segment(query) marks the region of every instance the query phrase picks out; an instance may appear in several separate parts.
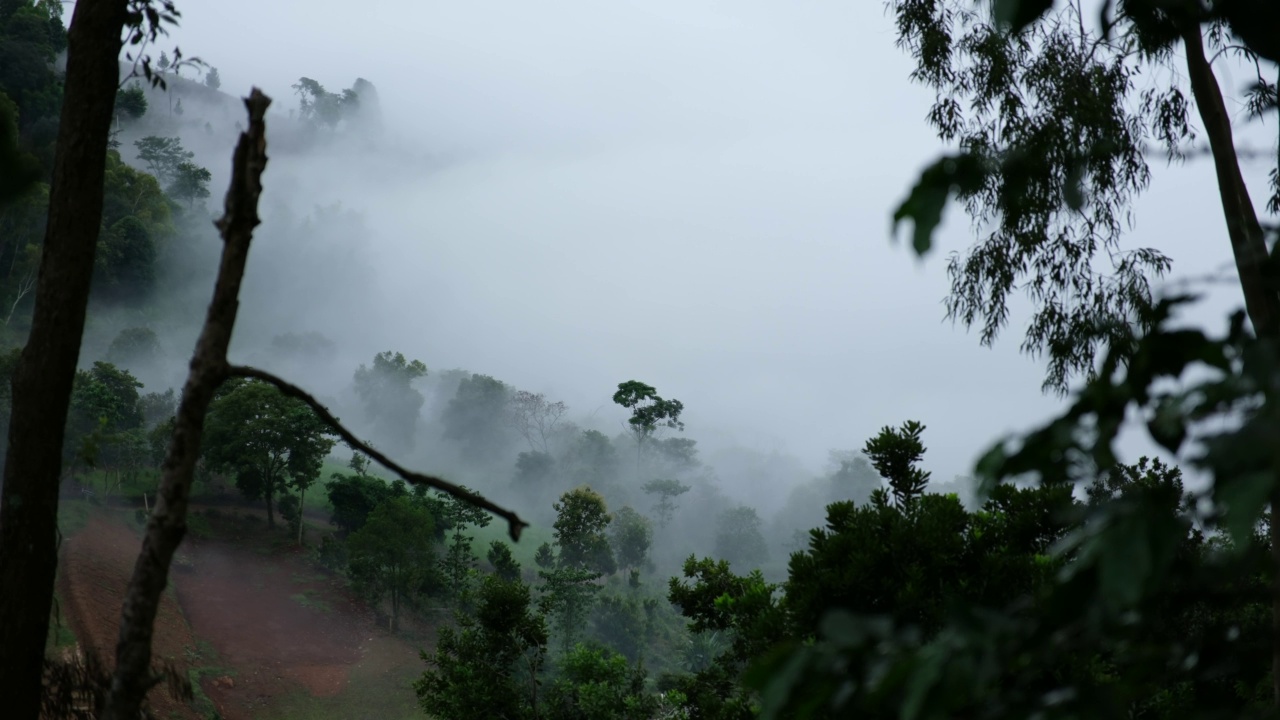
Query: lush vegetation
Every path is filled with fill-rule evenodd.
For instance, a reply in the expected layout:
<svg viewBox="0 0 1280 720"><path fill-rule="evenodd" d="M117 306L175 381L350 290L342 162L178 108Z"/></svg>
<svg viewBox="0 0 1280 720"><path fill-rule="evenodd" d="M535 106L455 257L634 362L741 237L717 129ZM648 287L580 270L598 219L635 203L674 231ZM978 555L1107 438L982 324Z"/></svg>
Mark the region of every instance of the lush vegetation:
<svg viewBox="0 0 1280 720"><path fill-rule="evenodd" d="M335 429L301 400L262 380L223 382L204 417L197 499L238 499L286 522L288 538L346 583L393 633L440 628L412 690L422 711L435 718L945 718L1273 717L1280 702L1280 570L1277 552L1280 307L1276 228L1262 224L1243 186L1220 91L1203 49L1239 53L1260 68L1280 55L1257 27L1280 27L1257 0L1215 3L1108 2L1096 29L1077 2L892 0L899 42L917 64L913 78L937 93L929 122L954 151L926 169L893 218L913 225L912 248L923 257L952 196L983 231L973 246L951 257L947 312L991 344L1004 330L1013 293L1025 291L1034 309L1022 349L1048 359L1044 387L1069 399L1060 417L990 448L975 469L977 493L943 492L922 467L927 427L913 420L885 427L855 451L836 452L828 473L796 487L781 510L754 506L725 494L685 425L683 403L634 378L618 384L611 399L630 416L615 435L556 400L465 369L429 372L426 363L390 349L355 367L333 404L388 453L433 464L489 495L511 497L535 524L518 547L492 536L491 515L459 497L381 477L358 449L338 457ZM168 86L131 78L118 89L93 272L92 311L158 306L169 252L207 231L210 172L182 138L200 119L170 87L216 94L222 80L212 67L198 84L180 76L193 63L176 54L155 64ZM0 414L9 424L20 351L43 256L63 81L53 62L66 46L60 3L0 1L0 220ZM75 374L61 450L66 477L96 501L152 495L175 425L176 391L145 386L167 364L154 328L125 327ZM1246 302L1220 335L1172 323L1194 296L1156 297L1151 288L1172 262L1157 248L1122 249L1128 211L1151 179L1144 148L1152 140L1172 159L1187 151L1193 103L1210 139L1226 222ZM295 84L297 130L312 143L355 130L376 97L366 80L338 93L305 76ZM1141 417L1150 438L1212 481L1189 491L1179 468L1156 459L1120 463L1114 446L1122 424ZM313 333L274 337L273 359L331 357L334 343ZM1176 82L1135 90L1134 77L1166 71L1182 52L1192 100ZM1276 109L1277 87L1260 73L1244 104L1254 118ZM1280 213L1280 167L1267 206ZM75 504L62 527L73 529L82 508Z"/></svg>

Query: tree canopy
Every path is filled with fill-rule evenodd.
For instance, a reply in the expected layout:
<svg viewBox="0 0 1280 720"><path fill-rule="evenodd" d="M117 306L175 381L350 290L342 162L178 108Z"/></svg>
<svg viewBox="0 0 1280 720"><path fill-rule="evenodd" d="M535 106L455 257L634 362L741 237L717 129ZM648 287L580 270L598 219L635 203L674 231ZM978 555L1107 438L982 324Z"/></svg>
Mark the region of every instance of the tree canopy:
<svg viewBox="0 0 1280 720"><path fill-rule="evenodd" d="M210 408L204 431L204 458L212 469L234 474L237 487L249 498L265 500L269 525L274 527L274 500L287 486L288 482L309 482L318 477L324 459L335 444L331 429L304 402L287 397L272 385L258 380L234 380L225 384Z"/></svg>

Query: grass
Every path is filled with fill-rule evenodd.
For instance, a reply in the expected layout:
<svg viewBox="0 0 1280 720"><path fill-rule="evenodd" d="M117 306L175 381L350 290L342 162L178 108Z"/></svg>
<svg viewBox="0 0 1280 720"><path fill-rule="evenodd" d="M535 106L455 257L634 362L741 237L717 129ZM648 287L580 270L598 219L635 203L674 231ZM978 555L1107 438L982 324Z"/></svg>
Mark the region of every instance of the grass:
<svg viewBox="0 0 1280 720"><path fill-rule="evenodd" d="M552 529L548 527L532 526L524 529L519 542L513 544L508 534L508 526L505 521L495 518L485 528L472 527L470 533L474 540L473 551L482 558L486 557L491 541L500 540L511 546L513 556L525 570L537 568L534 558L538 547L543 543L553 541Z"/></svg>
<svg viewBox="0 0 1280 720"><path fill-rule="evenodd" d="M391 659L402 655L404 651L394 652L390 646L399 641L376 634L360 662L350 668L348 685L341 694L317 699L304 690L274 700L256 716L268 720L346 720L350 718L377 718L389 720L421 720L424 716L417 702L411 683L420 676L424 666L420 663L404 663Z"/></svg>
<svg viewBox="0 0 1280 720"><path fill-rule="evenodd" d="M139 496L144 493L153 498L156 493L160 483L160 472L156 469L143 469L133 473L125 473L125 477L119 485L115 485L117 475L115 471L107 472L100 470L90 470L86 469L76 472L77 479L86 487L98 493L103 493L109 485L112 497L131 496Z"/></svg>
<svg viewBox="0 0 1280 720"><path fill-rule="evenodd" d="M235 677L237 673L232 669L221 666L216 651L208 641L197 640L195 646L186 646L185 651L186 659L189 664L188 678L192 686L193 695L192 706L202 717L216 719L221 717L212 701L201 686L201 680L206 677Z"/></svg>
<svg viewBox="0 0 1280 720"><path fill-rule="evenodd" d="M332 607L330 603L322 599L315 597L317 591L310 589L294 595L290 597L304 607L316 610L323 613L327 614L332 612Z"/></svg>
<svg viewBox="0 0 1280 720"><path fill-rule="evenodd" d="M187 520L188 531L192 537L200 539L209 539L213 538L215 534L210 522L208 516L197 513L188 513Z"/></svg>
<svg viewBox="0 0 1280 720"><path fill-rule="evenodd" d="M64 539L73 535L80 531L87 523L90 512L90 502L85 499L63 499L59 502L58 513L58 529Z"/></svg>
<svg viewBox="0 0 1280 720"><path fill-rule="evenodd" d="M71 629L62 613L62 599L55 590L53 608L51 614L48 638L46 644L46 652L73 646L77 643L77 638Z"/></svg>

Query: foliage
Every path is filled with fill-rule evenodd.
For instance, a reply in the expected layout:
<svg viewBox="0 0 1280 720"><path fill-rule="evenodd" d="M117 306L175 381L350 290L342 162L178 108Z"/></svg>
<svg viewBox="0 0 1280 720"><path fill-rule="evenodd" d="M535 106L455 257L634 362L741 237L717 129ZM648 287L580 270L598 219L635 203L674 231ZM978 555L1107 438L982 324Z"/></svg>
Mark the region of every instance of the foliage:
<svg viewBox="0 0 1280 720"><path fill-rule="evenodd" d="M684 408L683 403L676 399L667 400L658 395L655 387L632 380L620 383L612 399L615 403L630 410L632 414L627 423L637 440L637 462L644 443L661 427L683 430L685 425L679 418Z"/></svg>
<svg viewBox="0 0 1280 720"><path fill-rule="evenodd" d="M621 568L629 570L645 566L648 560L648 554L652 541L652 526L649 520L629 506L624 506L615 515L612 522L611 544L617 563Z"/></svg>
<svg viewBox="0 0 1280 720"><path fill-rule="evenodd" d="M549 570L539 570L538 575L543 582L540 588L539 610L544 615L551 617L560 642L562 653L568 654L582 633L601 587L597 583L601 575L586 568L562 563Z"/></svg>
<svg viewBox="0 0 1280 720"><path fill-rule="evenodd" d="M281 497L277 504L277 508L282 518L289 529L291 534L301 534L302 530L301 526L303 521L303 511L299 495L287 494Z"/></svg>
<svg viewBox="0 0 1280 720"><path fill-rule="evenodd" d="M355 391L362 401L366 416L373 420L375 432L396 451L402 452L412 449L420 410L424 402L424 396L412 386L413 381L427 375L427 367L419 360L407 360L402 353L387 351L376 354L371 368L361 364L354 374Z"/></svg>
<svg viewBox="0 0 1280 720"><path fill-rule="evenodd" d="M507 409L510 390L505 384L487 375L473 374L460 383L454 396L448 403L441 417L444 428L444 438L460 442L463 458L473 462L482 462L505 446L507 439L504 431L508 428Z"/></svg>
<svg viewBox="0 0 1280 720"><path fill-rule="evenodd" d="M312 79L304 77L291 87L299 97L299 118L316 128L335 129L344 120L353 115L359 104L359 97L353 89L344 90L340 94L328 92L320 83Z"/></svg>
<svg viewBox="0 0 1280 720"><path fill-rule="evenodd" d="M1152 136L1172 153L1190 136L1187 102L1178 86L1134 90L1144 62L1158 63L1166 56L1153 48L1135 47L1131 36L1101 38L1086 29L1079 4L1071 3L1054 22L1034 22L1019 33L1008 33L968 0L894 0L889 4L897 24L899 42L917 63L911 79L931 87L937 97L928 119L943 141L957 145L960 151L931 165L893 218L914 220L916 252L924 255L948 197L953 191L982 233L976 246L949 259L951 290L946 302L949 317L980 328L983 344L992 344L1007 321L1009 297L1020 288L1035 305L1022 349L1047 356L1049 365L1044 387L1063 393L1070 375L1090 373L1101 351L1130 341L1129 327L1151 328L1149 277L1164 275L1171 261L1155 249L1123 250L1119 241L1129 222L1128 204L1149 185L1150 174L1142 146Z"/></svg>
<svg viewBox="0 0 1280 720"><path fill-rule="evenodd" d="M204 78L204 83L210 90L219 90L221 86L221 80L219 72L216 67L210 67Z"/></svg>
<svg viewBox="0 0 1280 720"><path fill-rule="evenodd" d="M513 479L513 483L517 488L527 491L545 489L553 477L555 466L554 458L546 453L534 451L519 453L516 460L516 469Z"/></svg>
<svg viewBox="0 0 1280 720"><path fill-rule="evenodd" d="M155 285L159 245L173 232L170 204L156 179L123 163L118 153L108 152L104 182L103 220L95 260L93 289L96 297L109 300L139 301L148 297Z"/></svg>
<svg viewBox="0 0 1280 720"><path fill-rule="evenodd" d="M301 489L318 477L324 459L335 444L329 428L303 401L287 397L273 386L261 381L236 379L223 385L211 406L205 424L201 454L212 470L235 473L237 487L249 500L265 499L269 526L274 527L274 499L290 482Z"/></svg>
<svg viewBox="0 0 1280 720"><path fill-rule="evenodd" d="M39 160L21 146L18 128L18 108L8 96L0 91L0 170L4 170L0 177L0 207L26 193L41 177L41 170Z"/></svg>
<svg viewBox="0 0 1280 720"><path fill-rule="evenodd" d="M458 608L467 608L470 604L471 579L478 566L478 561L472 550L473 537L463 531L469 527L486 527L492 518L488 512L451 495L438 494L437 500L442 508L441 519L443 528L452 530L446 554L441 563L448 595Z"/></svg>
<svg viewBox="0 0 1280 720"><path fill-rule="evenodd" d="M139 410L142 415L145 427L151 428L171 418L176 414L178 403L177 398L172 388L168 388L164 393L147 393L140 396L138 406Z"/></svg>
<svg viewBox="0 0 1280 720"><path fill-rule="evenodd" d="M699 559L691 555L683 565L683 576L693 581L690 585L676 578L670 578L668 598L690 622L689 629L694 635L712 633L728 645L717 643L723 650L692 676L671 678L672 685L684 698L684 709L692 717L735 719L755 717L757 705L750 691L737 682L742 670L750 660L763 654L786 636L785 617L776 600L777 586L766 582L757 569L747 576L735 576L726 560Z"/></svg>
<svg viewBox="0 0 1280 720"><path fill-rule="evenodd" d="M599 597L592 611L591 620L594 638L619 653L631 662L638 662L644 655L646 646L654 633L654 622L658 607L658 598L643 598L634 593L625 595L606 594Z"/></svg>
<svg viewBox="0 0 1280 720"><path fill-rule="evenodd" d="M130 373L106 362L98 361L89 370L76 372L69 412L72 429L83 433L101 423L111 432L141 427L143 420L139 405L138 389L144 386Z"/></svg>
<svg viewBox="0 0 1280 720"><path fill-rule="evenodd" d="M761 532L762 521L754 508L743 505L723 511L718 519L715 540L715 551L718 556L729 561L731 565L742 568L757 567L768 559L768 547Z"/></svg>
<svg viewBox="0 0 1280 720"><path fill-rule="evenodd" d="M137 120L144 116L148 109L148 105L145 93L141 87L135 84L121 89L117 92L116 107L118 114L133 120Z"/></svg>
<svg viewBox="0 0 1280 720"><path fill-rule="evenodd" d="M17 109L15 138L23 149L37 157L46 174L52 167L52 147L62 99L62 82L54 67L56 55L67 47L66 30L62 20L62 5L54 2L22 2L16 1L0 4L0 95L8 98ZM7 172L12 168L22 168L19 177L32 167L27 159L12 165L13 155L7 155L0 166L5 172L0 174L8 182ZM9 114L3 108L9 102L0 102L0 119ZM0 122L0 135L8 134L7 122ZM7 146L0 142L0 149Z"/></svg>
<svg viewBox="0 0 1280 720"><path fill-rule="evenodd" d="M539 717L538 704L539 675L544 663L548 636L545 621L534 611L529 586L517 581L506 581L490 575L480 585L475 613L457 613L458 628L442 627L433 654L421 653L429 667L414 685L422 709L431 716L446 720L459 720L475 717L482 712L485 716L518 719Z"/></svg>
<svg viewBox="0 0 1280 720"><path fill-rule="evenodd" d="M646 673L642 665L630 665L626 658L607 649L578 645L558 662L559 675L548 691L547 704L547 717L553 720L645 720L651 717L657 705L656 698L645 692Z"/></svg>
<svg viewBox="0 0 1280 720"><path fill-rule="evenodd" d="M153 368L161 358L162 353L156 333L148 327L135 327L122 330L112 341L106 353L107 361L120 366Z"/></svg>
<svg viewBox="0 0 1280 720"><path fill-rule="evenodd" d="M167 194L175 200L185 200L190 208L194 207L195 202L204 200L210 196L208 185L212 176L208 170L191 162L187 161L178 164L173 170L173 180L166 190Z"/></svg>
<svg viewBox="0 0 1280 720"><path fill-rule="evenodd" d="M346 533L353 532L363 527L370 513L382 502L391 496L391 487L381 479L364 475L344 475L340 473L333 473L331 482L326 483L327 496L332 510L330 521Z"/></svg>
<svg viewBox="0 0 1280 720"><path fill-rule="evenodd" d="M487 553L487 559L494 569L494 575L503 581L515 581L521 579L522 573L520 564L514 557L508 544L499 540L493 540Z"/></svg>
<svg viewBox="0 0 1280 720"><path fill-rule="evenodd" d="M550 569L554 567L556 562L554 551L550 543L544 542L537 549L535 553L535 563L541 568L546 569Z"/></svg>
<svg viewBox="0 0 1280 720"><path fill-rule="evenodd" d="M924 493L931 474L916 467L925 453L920 437L925 427L916 421L907 421L898 430L885 426L876 437L867 441L863 451L879 474L888 481L894 500L900 507L904 507Z"/></svg>
<svg viewBox="0 0 1280 720"><path fill-rule="evenodd" d="M137 157L160 184L165 185L176 182L180 166L193 160L195 156L194 152L187 150L183 147L180 139L176 137L147 136L134 142L137 152Z"/></svg>
<svg viewBox="0 0 1280 720"><path fill-rule="evenodd" d="M617 571L617 565L606 532L611 520L604 497L587 487L580 487L563 494L553 507L558 515L554 523L554 534L559 550L559 564L563 567L586 569L599 574L610 575Z"/></svg>
<svg viewBox="0 0 1280 720"><path fill-rule="evenodd" d="M617 451L608 437L599 431L587 430L581 433L571 447L565 462L568 478L574 485L588 485L594 487L607 487L615 478L618 467Z"/></svg>
<svg viewBox="0 0 1280 720"><path fill-rule="evenodd" d="M397 629L400 610L404 603L417 595L430 580L435 566L435 532L431 513L422 505L405 496L389 498L377 506L370 514L364 526L350 535L347 540L349 556L349 574L358 592L375 604L386 598L390 600L391 609L389 628Z"/></svg>
<svg viewBox="0 0 1280 720"><path fill-rule="evenodd" d="M657 515L658 524L660 528L665 528L670 521L677 507L675 499L689 491L691 487L673 479L655 479L645 484L642 488L646 494L657 494L660 498L654 508Z"/></svg>

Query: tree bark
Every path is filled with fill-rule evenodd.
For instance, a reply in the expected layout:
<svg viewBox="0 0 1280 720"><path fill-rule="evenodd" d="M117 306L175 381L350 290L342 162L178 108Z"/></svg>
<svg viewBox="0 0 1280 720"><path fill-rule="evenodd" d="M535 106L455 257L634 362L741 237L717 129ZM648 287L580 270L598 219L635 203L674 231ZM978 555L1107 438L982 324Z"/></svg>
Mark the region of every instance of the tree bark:
<svg viewBox="0 0 1280 720"><path fill-rule="evenodd" d="M1195 24L1184 30L1184 43L1192 92L1211 147L1224 215L1249 318L1259 339L1280 346L1280 294L1273 278L1264 234L1241 173L1230 121L1216 78L1206 58L1199 24ZM1270 525L1272 568L1272 668L1273 704L1280 708L1280 524L1274 520L1280 513L1280 478L1273 477L1270 498L1273 520Z"/></svg>
<svg viewBox="0 0 1280 720"><path fill-rule="evenodd" d="M274 478L269 477L265 487L264 492L266 502L268 519L268 529L275 529L274 514L273 510L274 508L273 500L274 494Z"/></svg>
<svg viewBox="0 0 1280 720"><path fill-rule="evenodd" d="M306 486L300 487L299 507L298 511L299 515L299 524L297 541L299 546L303 546L303 533L305 526L305 518L304 511Z"/></svg>
<svg viewBox="0 0 1280 720"><path fill-rule="evenodd" d="M69 31L67 65L49 203L49 211L30 334L12 379L12 417L21 419L9 425L9 447L0 499L0 654L0 690L6 718L37 718L40 706L42 670L57 560L57 508L65 422L84 324L103 205L104 165L119 73L118 60L127 13L127 0L81 0L75 7Z"/></svg>
<svg viewBox="0 0 1280 720"><path fill-rule="evenodd" d="M238 310L238 297L253 231L260 221L257 212L262 173L266 166L264 114L271 100L255 88L245 102L249 115L249 129L241 135L234 154L232 177L225 203L225 214L217 223L225 243L213 297L195 350L162 470L161 484L124 602L116 652L117 663L103 716L104 720L135 720L145 694L154 683L150 675L151 645L155 617L174 553L184 536L191 483L199 453L204 420L216 390L230 374L226 356Z"/></svg>

